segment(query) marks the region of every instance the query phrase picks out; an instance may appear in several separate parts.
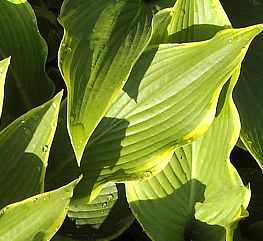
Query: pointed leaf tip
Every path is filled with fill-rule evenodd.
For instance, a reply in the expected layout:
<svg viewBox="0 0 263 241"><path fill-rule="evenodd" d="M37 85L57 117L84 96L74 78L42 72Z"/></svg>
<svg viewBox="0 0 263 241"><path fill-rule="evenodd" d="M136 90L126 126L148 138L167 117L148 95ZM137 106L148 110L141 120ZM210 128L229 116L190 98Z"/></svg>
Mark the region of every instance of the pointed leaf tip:
<svg viewBox="0 0 263 241"><path fill-rule="evenodd" d="M263 23L257 25L260 31L262 32L263 30Z"/></svg>
<svg viewBox="0 0 263 241"><path fill-rule="evenodd" d="M54 102L56 102L60 103L62 99L63 95L63 92L65 91L61 90L60 92L56 94L54 98L53 97Z"/></svg>
<svg viewBox="0 0 263 241"><path fill-rule="evenodd" d="M85 148L87 141L86 142L87 138L86 137L84 125L81 123L75 123L69 122L69 131L72 144L75 155L77 160L78 166L80 166L81 161Z"/></svg>
<svg viewBox="0 0 263 241"><path fill-rule="evenodd" d="M243 28L244 33L249 33L253 36L251 36L252 40L254 38L263 31L263 24L257 24L255 25L254 25Z"/></svg>

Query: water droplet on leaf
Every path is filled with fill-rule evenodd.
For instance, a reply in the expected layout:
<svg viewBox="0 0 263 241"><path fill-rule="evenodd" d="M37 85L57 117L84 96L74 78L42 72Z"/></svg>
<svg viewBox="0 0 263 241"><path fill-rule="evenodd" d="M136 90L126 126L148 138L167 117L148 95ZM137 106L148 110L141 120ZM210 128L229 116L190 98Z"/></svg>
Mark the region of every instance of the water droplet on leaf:
<svg viewBox="0 0 263 241"><path fill-rule="evenodd" d="M43 152L47 152L48 150L48 145L45 145L42 149Z"/></svg>
<svg viewBox="0 0 263 241"><path fill-rule="evenodd" d="M149 171L146 171L144 174L145 179L146 178L150 178L152 175L153 174Z"/></svg>
<svg viewBox="0 0 263 241"><path fill-rule="evenodd" d="M109 194L111 195L108 195L107 200L110 201L114 199L114 195L113 194Z"/></svg>
<svg viewBox="0 0 263 241"><path fill-rule="evenodd" d="M106 203L108 202L104 202L102 205L102 208L106 208L108 204Z"/></svg>

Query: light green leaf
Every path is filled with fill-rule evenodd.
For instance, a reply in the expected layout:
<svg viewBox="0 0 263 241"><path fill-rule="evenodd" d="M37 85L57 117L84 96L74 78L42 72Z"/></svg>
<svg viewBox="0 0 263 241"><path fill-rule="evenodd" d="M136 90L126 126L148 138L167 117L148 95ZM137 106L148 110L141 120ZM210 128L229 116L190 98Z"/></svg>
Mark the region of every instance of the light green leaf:
<svg viewBox="0 0 263 241"><path fill-rule="evenodd" d="M10 58L6 58L8 59L1 60L0 63L0 116L1 118L3 104L4 96L4 89L6 76L10 62Z"/></svg>
<svg viewBox="0 0 263 241"><path fill-rule="evenodd" d="M218 97L223 86L231 76L234 70L241 62L251 41L262 29L261 25L240 29L230 29L221 31L211 40L195 43L179 44L164 44L157 47L149 47L144 53L134 68L121 96L117 99L95 131L89 142L83 158L81 167L84 177L76 189L76 198L86 198L91 192L91 200L95 197L103 184L109 181L121 182L131 180L146 179L156 174L162 170L173 153L174 149L190 142L202 135L208 128L214 118Z"/></svg>
<svg viewBox="0 0 263 241"><path fill-rule="evenodd" d="M188 233L188 240L204 240L208 241L225 240L224 227L226 231L226 241L233 241L233 231L237 223L245 214L244 210L247 208L250 197L250 190L244 186L237 172L230 162L229 158L231 151L238 139L240 129L240 125L238 113L232 99L232 92L239 75L239 69L237 69L232 78L228 88L224 104L221 110L208 130L203 136L190 144L175 150L175 154L163 171L150 179L143 182L131 182L126 184L126 188L128 199L136 217L153 240L164 241L184 241Z"/></svg>
<svg viewBox="0 0 263 241"><path fill-rule="evenodd" d="M42 104L50 98L53 92L53 85L45 72L45 65L47 54L47 46L44 40L41 36L38 29L35 15L30 5L27 1L17 0L0 0L0 58L5 58L12 56L10 67L6 80L5 99L2 121L2 126L5 126L19 116L32 108Z"/></svg>
<svg viewBox="0 0 263 241"><path fill-rule="evenodd" d="M45 175L50 147L53 139L57 124L57 121L62 92L60 92L50 101L26 113L0 132L0 167L0 207L26 198L39 193L43 191Z"/></svg>
<svg viewBox="0 0 263 241"><path fill-rule="evenodd" d="M157 13L156 18L155 24L153 27L153 36L151 42L152 44L177 42L179 43L197 41L206 40L211 38L220 30L231 27L231 24L220 3L218 0L199 0L195 1L187 0L178 0L173 8L161 10L161 11Z"/></svg>
<svg viewBox="0 0 263 241"><path fill-rule="evenodd" d="M84 239L90 238L97 241L111 240L117 237L127 229L131 224L134 220L134 216L132 214L126 199L125 193L125 189L123 184L118 185L111 183L105 186L98 197L90 203L82 202L76 203L70 206L68 213L68 217L70 218L71 222L67 222L63 229L65 235L70 236L75 239Z"/></svg>
<svg viewBox="0 0 263 241"><path fill-rule="evenodd" d="M66 221L62 229L64 234L78 240L78 239L91 237L95 240L107 240L112 239L126 230L134 219L128 206L124 190L122 185L112 183L107 185L103 189L99 196L91 203L87 203L86 200L78 202L74 202L70 207L68 215L72 221ZM66 123L66 100L62 103L58 123L58 127L50 153L49 165L47 169L45 184L46 184L46 188L51 189L61 186L80 175L80 168L78 168L68 134Z"/></svg>
<svg viewBox="0 0 263 241"><path fill-rule="evenodd" d="M73 194L73 190L79 180L76 180L71 183L54 191L41 194L22 201L10 205L0 210L0 241L27 241L46 240L50 240L57 231L63 222L66 215L71 198Z"/></svg>
<svg viewBox="0 0 263 241"><path fill-rule="evenodd" d="M65 30L59 53L59 63L60 69L66 83L68 91L68 128L71 140L79 164L88 139L112 103L119 94L126 81L133 66L149 42L152 30L151 25L154 10L152 4L139 0L121 0L117 1L113 0L74 0L76 1L65 0L62 7L60 17L60 21Z"/></svg>

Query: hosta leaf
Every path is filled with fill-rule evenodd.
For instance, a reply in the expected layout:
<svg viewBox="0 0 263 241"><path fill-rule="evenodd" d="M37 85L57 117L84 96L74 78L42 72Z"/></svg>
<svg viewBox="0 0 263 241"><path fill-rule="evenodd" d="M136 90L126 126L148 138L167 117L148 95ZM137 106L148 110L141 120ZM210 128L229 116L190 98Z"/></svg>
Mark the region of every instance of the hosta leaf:
<svg viewBox="0 0 263 241"><path fill-rule="evenodd" d="M4 98L4 89L6 76L10 62L10 58L6 58L8 59L1 60L0 63L0 117L2 113L3 102Z"/></svg>
<svg viewBox="0 0 263 241"><path fill-rule="evenodd" d="M187 42L205 40L211 38L220 30L231 27L231 24L220 3L218 0L199 0L195 1L187 0L178 0L173 8L163 10L157 13L156 19L153 31L153 35L151 41L152 44L156 43Z"/></svg>
<svg viewBox="0 0 263 241"><path fill-rule="evenodd" d="M62 92L43 105L32 110L22 116L0 132L0 185L0 207L29 197L43 191L45 174L49 152L55 131L57 123L58 114Z"/></svg>
<svg viewBox="0 0 263 241"><path fill-rule="evenodd" d="M9 71L7 76L5 92L5 101L4 105L2 125L5 125L32 108L37 106L48 100L52 94L53 90L53 85L45 72L45 63L47 55L47 47L38 30L35 15L29 3L24 0L0 0L0 58L12 57Z"/></svg>
<svg viewBox="0 0 263 241"><path fill-rule="evenodd" d="M117 97L126 81L131 70L136 61L148 43L151 35L151 25L153 14L153 10L152 5L140 0L122 0L118 1L112 0L77 0L73 1L67 0L63 3L60 16L60 21L66 31L59 52L59 65L67 86L68 92L68 127L71 139L78 162L80 162L84 149L90 136L101 119L111 104Z"/></svg>
<svg viewBox="0 0 263 241"><path fill-rule="evenodd" d="M131 212L128 205L125 194L125 189L123 185L124 184L118 185L112 183L109 184L103 189L98 197L90 203L82 202L75 204L71 205L68 212L68 216L71 221L66 222L62 229L64 234L80 240L85 238L91 240L101 241L106 240L111 240L115 238L125 231L131 224L134 220L134 217Z"/></svg>
<svg viewBox="0 0 263 241"><path fill-rule="evenodd" d="M108 240L117 236L129 227L134 218L128 206L125 195L125 191L122 185L116 185L112 183L103 188L102 192L100 194L93 202L89 203L85 201L81 201L70 206L68 214L72 221L69 221L64 224L62 228L64 234L73 237L76 239L85 239L89 238L92 240ZM61 106L58 124L58 127L50 153L49 165L47 169L46 180L45 179L46 188L51 189L58 187L66 183L80 175L80 170L74 157L74 153L68 135L66 123L66 101L64 101Z"/></svg>
<svg viewBox="0 0 263 241"><path fill-rule="evenodd" d="M73 194L73 190L79 179L65 186L56 190L38 195L22 201L10 205L0 210L0 241L25 241L50 240L60 227L66 215L71 198Z"/></svg>
<svg viewBox="0 0 263 241"><path fill-rule="evenodd" d="M208 131L200 138L190 144L175 150L175 154L163 171L150 179L143 182L131 182L126 184L128 199L136 217L140 222L148 234L155 240L170 241L168 240L182 241L188 238L188 240L207 240L205 241L225 240L223 226L226 230L227 240L232 240L233 230L237 221L245 215L244 211L248 205L250 197L250 190L243 185L241 179L229 159L230 153L235 144L238 139L240 127L238 113L232 99L232 91L239 74L239 69L237 69L230 83L222 109L220 113L215 119Z"/></svg>
<svg viewBox="0 0 263 241"><path fill-rule="evenodd" d="M263 87L263 71L262 67L263 59L263 34L257 37L251 46L242 67L241 76L240 80L235 91L235 99L240 115L242 127L241 132L241 139L247 149L257 161L262 170L263 168L263 130L262 126L263 118L263 111L262 107L263 103L262 99ZM242 5L231 8L233 15L233 24L239 26L246 25L251 22L252 23L263 21L262 11L263 13L263 3L259 1L242 1Z"/></svg>
<svg viewBox="0 0 263 241"><path fill-rule="evenodd" d="M89 142L81 166L84 177L76 189L76 198L81 198L92 192L91 199L95 197L102 184L108 181L123 181L149 178L162 170L175 148L190 142L197 138L205 132L213 120L216 109L217 100L223 85L231 76L233 71L241 62L246 52L249 43L262 29L262 24L248 28L223 30L210 40L196 43L180 44L164 44L157 47L151 47L147 49L134 68L122 94L112 106L96 130Z"/></svg>

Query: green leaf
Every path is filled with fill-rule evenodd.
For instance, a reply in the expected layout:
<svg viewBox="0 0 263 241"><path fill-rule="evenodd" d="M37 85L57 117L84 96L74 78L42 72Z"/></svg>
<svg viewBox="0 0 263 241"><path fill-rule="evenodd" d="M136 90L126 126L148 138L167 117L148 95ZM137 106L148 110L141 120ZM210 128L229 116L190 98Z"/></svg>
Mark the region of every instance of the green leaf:
<svg viewBox="0 0 263 241"><path fill-rule="evenodd" d="M247 208L250 197L250 190L244 186L237 172L230 162L229 158L231 151L238 139L240 128L239 116L232 98L232 92L239 75L239 69L237 69L234 74L227 91L226 99L221 110L208 130L203 136L190 144L175 150L175 154L163 171L150 179L143 182L131 182L126 184L126 189L129 202L136 217L153 240L164 241L172 240L181 241L185 240L186 236L190 240L207 240L205 241L225 240L223 227L226 229L226 241L232 241L233 235L233 231L238 221L245 216L244 210Z"/></svg>
<svg viewBox="0 0 263 241"><path fill-rule="evenodd" d="M9 71L6 80L4 109L3 110L2 126L5 126L22 114L31 109L43 103L49 99L53 92L53 85L45 72L45 64L47 56L47 45L39 33L35 15L30 5L27 1L17 0L0 0L0 58L12 57Z"/></svg>
<svg viewBox="0 0 263 241"><path fill-rule="evenodd" d="M71 222L66 222L63 228L63 233L68 236L71 236L72 238L81 240L82 239L89 238L96 241L111 240L117 237L127 229L135 219L131 212L128 205L125 194L125 189L123 184L119 185L113 183L109 184L103 189L98 197L90 203L82 202L76 203L70 206L68 213L68 217L70 218Z"/></svg>
<svg viewBox="0 0 263 241"><path fill-rule="evenodd" d="M68 214L71 220L67 222L63 226L63 234L78 239L91 237L95 240L108 240L116 237L128 228L134 218L128 206L124 190L122 185L112 183L107 185L96 199L89 203L85 201L75 202L70 206ZM58 123L58 127L50 153L49 165L47 169L45 184L45 188L52 189L61 186L80 175L80 169L77 164L67 131L66 120L66 100L62 103Z"/></svg>
<svg viewBox="0 0 263 241"><path fill-rule="evenodd" d="M74 0L76 1L65 0L62 7L60 17L60 21L65 30L64 37L60 47L59 56L59 66L66 83L68 91L68 127L72 143L79 164L86 145L89 138L109 107L119 94L128 77L133 66L147 45L150 38L152 29L151 24L153 16L153 10L152 5L140 0L122 0L118 1L112 0L100 0L96 1L90 0Z"/></svg>
<svg viewBox="0 0 263 241"><path fill-rule="evenodd" d="M1 118L3 104L4 96L4 89L6 76L10 62L10 58L6 58L8 59L1 60L0 63L0 116Z"/></svg>
<svg viewBox="0 0 263 241"><path fill-rule="evenodd" d="M22 201L10 205L0 210L0 241L27 241L50 240L57 231L63 222L66 215L71 198L73 194L73 190L79 180L76 180L71 183L54 191L41 194Z"/></svg>
<svg viewBox="0 0 263 241"><path fill-rule="evenodd" d="M26 198L39 193L43 191L45 175L50 147L53 139L57 124L57 121L62 92L60 92L50 101L26 113L0 132L0 167L0 207Z"/></svg>
<svg viewBox="0 0 263 241"><path fill-rule="evenodd" d="M263 36L261 33L253 42L243 63L240 79L235 90L234 95L235 102L239 111L241 122L241 139L246 148L256 160L260 167L263 168L263 131L262 124L263 120L262 103L262 95L263 87L262 83L263 79L262 60L263 62ZM261 23L263 20L262 14L263 10L263 4L262 0L252 1L248 0L240 1L240 5L233 0L222 1L230 14L231 12L231 19L234 26L246 26L249 24Z"/></svg>
<svg viewBox="0 0 263 241"><path fill-rule="evenodd" d="M250 49L242 67L241 77L236 89L235 94L235 99L240 115L242 125L241 134L241 139L246 149L250 152L257 162L263 170L263 129L262 125L263 117L262 101L263 85L263 73L262 69L263 55L263 35L261 34L253 43Z"/></svg>
<svg viewBox="0 0 263 241"><path fill-rule="evenodd" d="M153 36L151 40L151 44L179 42L178 43L197 41L206 40L211 38L220 30L231 27L231 24L220 3L218 0L200 0L196 1L186 0L178 0L173 8L163 10L157 13L155 20L155 25L153 25Z"/></svg>
<svg viewBox="0 0 263 241"><path fill-rule="evenodd" d="M164 44L157 47L149 47L144 53L134 68L122 94L112 106L89 141L81 166L84 177L76 189L75 198L87 198L91 192L91 200L95 197L103 184L109 181L119 182L131 180L146 179L156 174L162 170L173 153L174 149L190 142L202 135L208 128L214 118L218 97L221 91L222 87L231 76L235 68L240 64L253 37L262 31L262 24L248 28L223 30L210 40L196 43L179 44Z"/></svg>

